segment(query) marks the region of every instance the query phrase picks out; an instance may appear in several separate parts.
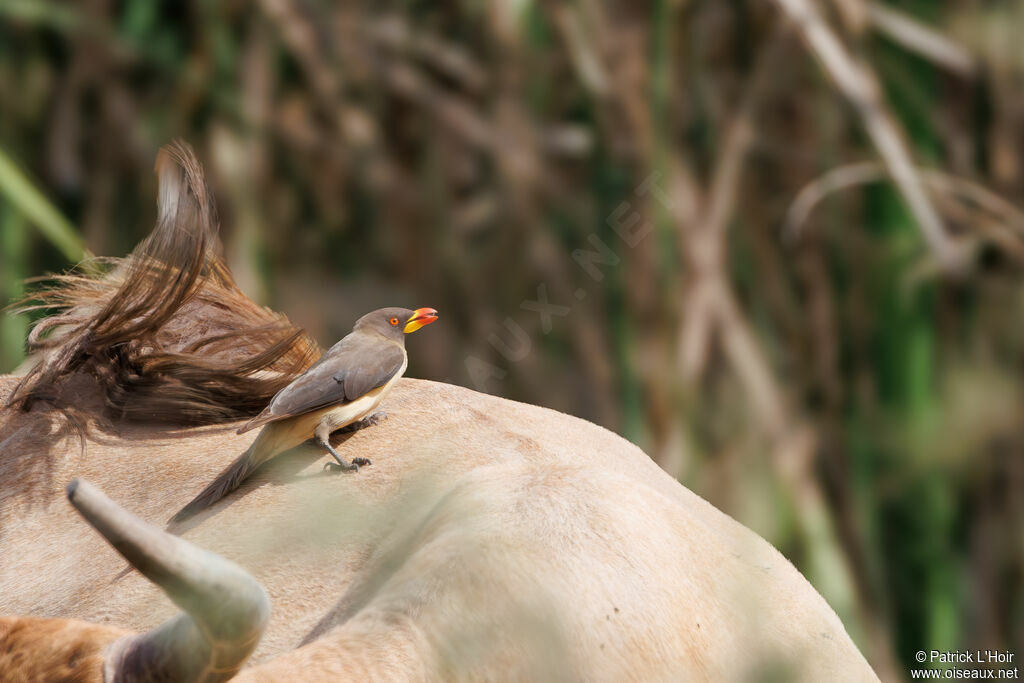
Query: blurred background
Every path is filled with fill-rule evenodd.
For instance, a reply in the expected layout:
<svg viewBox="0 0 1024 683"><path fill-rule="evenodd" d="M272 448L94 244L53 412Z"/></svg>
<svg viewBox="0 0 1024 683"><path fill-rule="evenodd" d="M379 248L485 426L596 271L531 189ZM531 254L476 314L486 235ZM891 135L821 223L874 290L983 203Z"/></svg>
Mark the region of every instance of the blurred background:
<svg viewBox="0 0 1024 683"><path fill-rule="evenodd" d="M24 278L67 269L86 254L124 256L151 229L155 216L157 149L177 136L195 146L218 200L225 253L242 288L331 345L364 312L382 305L436 306L442 321L410 340L410 376L446 381L579 415L634 440L674 477L778 546L829 601L883 679L904 678L919 649L1012 649L1024 657L1024 313L1024 6L1015 1L715 0L329 3L315 0L152 2L0 0L0 301L21 297ZM7 315L0 320L0 371L10 372L22 361L29 319Z"/></svg>

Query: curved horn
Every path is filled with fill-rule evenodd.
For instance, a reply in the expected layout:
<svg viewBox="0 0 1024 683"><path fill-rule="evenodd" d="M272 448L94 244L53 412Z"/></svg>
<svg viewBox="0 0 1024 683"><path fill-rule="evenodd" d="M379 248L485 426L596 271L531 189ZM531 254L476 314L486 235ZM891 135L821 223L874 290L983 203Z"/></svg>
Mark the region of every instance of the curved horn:
<svg viewBox="0 0 1024 683"><path fill-rule="evenodd" d="M230 679L240 668L257 645L269 615L269 600L261 585L239 566L145 522L124 510L87 481L75 479L67 487L68 500L108 542L145 576L163 589L175 604L185 611L145 634L126 636L113 643L106 654L106 681L218 681Z"/></svg>

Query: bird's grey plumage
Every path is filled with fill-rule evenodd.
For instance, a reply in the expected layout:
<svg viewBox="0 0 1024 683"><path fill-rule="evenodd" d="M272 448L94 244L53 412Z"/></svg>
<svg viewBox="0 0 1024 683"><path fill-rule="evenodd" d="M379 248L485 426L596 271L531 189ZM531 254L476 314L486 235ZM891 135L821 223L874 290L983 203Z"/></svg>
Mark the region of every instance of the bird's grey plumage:
<svg viewBox="0 0 1024 683"><path fill-rule="evenodd" d="M375 311L373 317L366 316L357 322L352 332L333 346L311 367L276 394L265 410L241 427L237 433L242 433L271 422L291 417L329 406L349 402L386 383L400 370L405 360L404 339L401 326L379 325L390 316L405 322L413 313L407 309L396 308Z"/></svg>
<svg viewBox="0 0 1024 683"><path fill-rule="evenodd" d="M385 384L402 366L404 359L403 347L397 342L372 338L373 333L354 332L336 344L312 367L276 394L266 409L239 429L239 434L265 424L322 408L354 400L371 390Z"/></svg>

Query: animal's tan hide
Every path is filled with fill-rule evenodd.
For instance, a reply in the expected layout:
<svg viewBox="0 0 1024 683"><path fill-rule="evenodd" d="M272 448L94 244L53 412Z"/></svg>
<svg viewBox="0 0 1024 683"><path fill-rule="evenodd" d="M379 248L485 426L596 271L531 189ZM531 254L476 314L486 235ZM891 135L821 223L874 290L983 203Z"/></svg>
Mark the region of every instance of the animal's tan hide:
<svg viewBox="0 0 1024 683"><path fill-rule="evenodd" d="M762 539L671 479L634 445L593 424L548 410L483 395L456 386L406 379L382 403L390 419L350 436L339 448L346 456L371 458L373 465L353 474L320 473L326 459L320 449L302 446L197 519L184 537L243 566L262 582L270 596L273 611L260 647L236 680L453 680L763 680L844 681L877 680L832 610L785 558ZM19 415L0 432L0 614L70 618L139 631L151 629L177 611L161 591L135 572L111 584L125 563L67 504L63 486L74 477L86 477L129 511L161 524L250 443L253 434L235 435L230 427L172 432L132 427L117 436L93 436L82 455L76 438L52 436L57 422L34 412ZM0 399L14 387L15 379L0 376Z"/></svg>

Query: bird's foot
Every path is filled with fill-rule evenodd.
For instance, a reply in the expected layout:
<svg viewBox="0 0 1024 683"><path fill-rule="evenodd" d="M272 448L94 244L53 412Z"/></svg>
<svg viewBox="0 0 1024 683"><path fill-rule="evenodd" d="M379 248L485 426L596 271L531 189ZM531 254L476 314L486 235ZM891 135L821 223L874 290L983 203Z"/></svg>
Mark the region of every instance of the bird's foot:
<svg viewBox="0 0 1024 683"><path fill-rule="evenodd" d="M368 427L375 426L379 424L388 418L387 413L383 411L378 411L369 416L345 426L338 430L338 433L351 433Z"/></svg>
<svg viewBox="0 0 1024 683"><path fill-rule="evenodd" d="M388 419L388 414L384 411L378 411L363 419L362 422L367 426L375 426Z"/></svg>
<svg viewBox="0 0 1024 683"><path fill-rule="evenodd" d="M334 473L340 473L344 471L358 471L360 467L372 464L370 460L365 458L354 458L351 463L345 463L343 464L329 461L324 464L323 471L327 471L328 470Z"/></svg>

